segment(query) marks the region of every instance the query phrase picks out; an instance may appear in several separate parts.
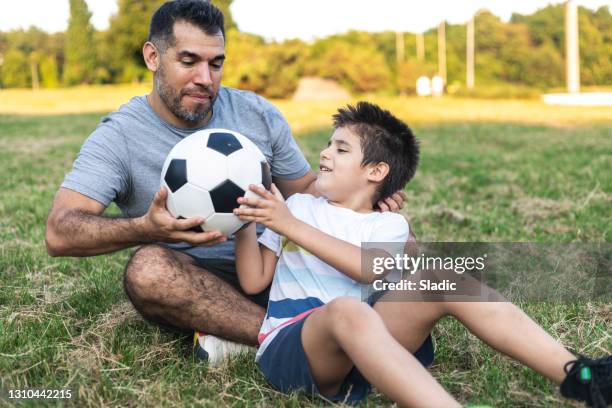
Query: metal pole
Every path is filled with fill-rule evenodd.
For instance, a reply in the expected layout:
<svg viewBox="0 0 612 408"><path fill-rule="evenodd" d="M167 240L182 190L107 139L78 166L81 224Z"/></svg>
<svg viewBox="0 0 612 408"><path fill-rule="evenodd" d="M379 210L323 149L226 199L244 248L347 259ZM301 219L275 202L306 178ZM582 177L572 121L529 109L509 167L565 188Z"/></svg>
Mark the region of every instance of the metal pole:
<svg viewBox="0 0 612 408"><path fill-rule="evenodd" d="M474 63L475 39L474 20L473 16L467 21L466 56L466 84L468 89L474 88Z"/></svg>
<svg viewBox="0 0 612 408"><path fill-rule="evenodd" d="M447 83L446 66L446 55L445 32L445 23L443 20L438 27L438 66L439 74L442 78L445 84Z"/></svg>
<svg viewBox="0 0 612 408"><path fill-rule="evenodd" d="M577 6L574 0L568 0L565 5L565 29L566 51L566 77L567 89L569 93L576 93L580 92L580 63L579 56L578 23L578 11Z"/></svg>
<svg viewBox="0 0 612 408"><path fill-rule="evenodd" d="M404 43L404 33L400 31L396 32L396 56L397 62L398 64L403 62L404 60L404 52L405 48Z"/></svg>
<svg viewBox="0 0 612 408"><path fill-rule="evenodd" d="M416 34L416 44L417 60L420 61L424 61L425 57L424 42L424 35L422 32Z"/></svg>

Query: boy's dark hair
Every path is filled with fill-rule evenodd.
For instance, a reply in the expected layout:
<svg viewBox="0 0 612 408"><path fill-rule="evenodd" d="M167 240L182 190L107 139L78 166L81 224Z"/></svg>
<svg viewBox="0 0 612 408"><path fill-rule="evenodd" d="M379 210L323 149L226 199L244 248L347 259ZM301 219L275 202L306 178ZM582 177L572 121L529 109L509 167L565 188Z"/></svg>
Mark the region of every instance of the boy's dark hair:
<svg viewBox="0 0 612 408"><path fill-rule="evenodd" d="M419 145L418 141L408 126L389 112L372 103L364 102L358 102L356 106L349 105L345 108L338 109L338 113L333 115L333 125L335 129L348 126L353 132L359 136L363 155L362 166L384 162L389 165L389 173L379 187L375 202L382 198L390 196L395 192L403 188L414 175L419 161Z"/></svg>
<svg viewBox="0 0 612 408"><path fill-rule="evenodd" d="M161 52L174 45L175 38L173 32L174 26L176 22L183 21L191 24L199 28L208 35L214 35L221 32L225 40L224 17L222 12L209 1L205 0L176 0L164 3L153 15L151 19L149 31L148 41L152 42Z"/></svg>

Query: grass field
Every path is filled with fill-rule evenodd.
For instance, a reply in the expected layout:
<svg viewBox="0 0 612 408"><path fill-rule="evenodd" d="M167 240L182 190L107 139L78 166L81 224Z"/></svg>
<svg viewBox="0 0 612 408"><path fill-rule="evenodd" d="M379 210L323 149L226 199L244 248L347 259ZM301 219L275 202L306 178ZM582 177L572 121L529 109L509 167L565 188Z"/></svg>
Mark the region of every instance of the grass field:
<svg viewBox="0 0 612 408"><path fill-rule="evenodd" d="M100 257L79 259L49 258L44 249L44 224L53 195L72 162L82 142L99 121L101 114L34 116L0 116L0 378L2 390L22 388L71 388L74 395L70 406L195 406L319 406L323 401L299 395L283 396L268 387L249 356L230 361L225 367L210 370L190 359L188 340L147 325L130 307L121 285L122 271L130 251ZM612 114L597 109L573 111L556 124L553 118L563 118L563 109L542 120L532 120L550 108L517 102L424 101L408 100L387 101L392 108L412 123L422 142L422 165L407 190L409 196L405 212L420 240L457 241L611 242L612 238ZM501 407L532 406L564 406L555 387L538 375L494 352L449 318L435 328L436 358L432 372L463 403L486 403ZM612 351L612 306L600 303L576 303L569 300L557 303L530 303L521 306L567 348L598 356ZM313 164L330 133L322 118L333 106L298 105L285 101L279 105L291 121L303 150ZM367 406L385 405L390 401L377 394L369 398ZM512 119L502 112L499 121L492 117L495 110L513 106ZM0 405L13 405L2 398Z"/></svg>

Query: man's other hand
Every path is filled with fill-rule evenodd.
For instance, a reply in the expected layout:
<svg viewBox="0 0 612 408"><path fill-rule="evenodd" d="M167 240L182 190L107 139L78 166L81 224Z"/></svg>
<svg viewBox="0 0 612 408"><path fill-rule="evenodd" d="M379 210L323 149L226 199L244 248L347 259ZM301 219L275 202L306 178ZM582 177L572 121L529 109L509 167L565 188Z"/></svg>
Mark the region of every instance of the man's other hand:
<svg viewBox="0 0 612 408"><path fill-rule="evenodd" d="M400 190L395 193L391 196L378 201L377 205L379 210L382 212L388 211L397 212L404 207L404 205L406 198L406 193Z"/></svg>
<svg viewBox="0 0 612 408"><path fill-rule="evenodd" d="M195 232L190 229L200 226L205 220L200 217L194 217L186 219L176 219L169 213L166 207L166 202L168 193L166 188L162 186L155 196L146 214L140 218L140 225L143 233L153 242L166 242L170 243L185 242L195 246L210 246L218 244L228 239L218 231L202 232Z"/></svg>

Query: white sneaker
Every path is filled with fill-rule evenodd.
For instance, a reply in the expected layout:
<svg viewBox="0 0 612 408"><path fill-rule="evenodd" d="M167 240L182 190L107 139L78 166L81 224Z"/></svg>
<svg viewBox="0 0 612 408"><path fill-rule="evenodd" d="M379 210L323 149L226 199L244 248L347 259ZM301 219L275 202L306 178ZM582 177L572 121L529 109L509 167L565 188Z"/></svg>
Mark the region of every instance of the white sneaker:
<svg viewBox="0 0 612 408"><path fill-rule="evenodd" d="M207 335L196 331L194 334L194 344L193 348L195 357L202 361L208 362L209 365L213 367L218 367L228 357L247 353L255 350L255 348L242 344L237 343L211 335Z"/></svg>

